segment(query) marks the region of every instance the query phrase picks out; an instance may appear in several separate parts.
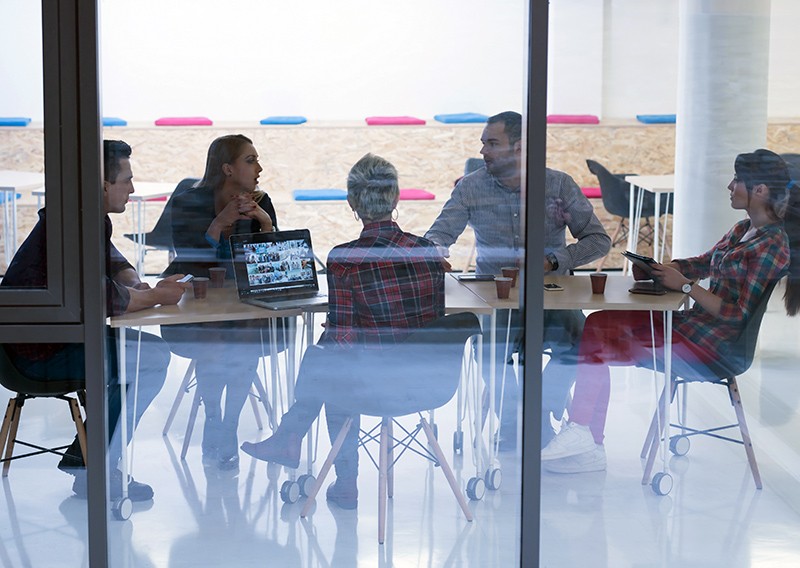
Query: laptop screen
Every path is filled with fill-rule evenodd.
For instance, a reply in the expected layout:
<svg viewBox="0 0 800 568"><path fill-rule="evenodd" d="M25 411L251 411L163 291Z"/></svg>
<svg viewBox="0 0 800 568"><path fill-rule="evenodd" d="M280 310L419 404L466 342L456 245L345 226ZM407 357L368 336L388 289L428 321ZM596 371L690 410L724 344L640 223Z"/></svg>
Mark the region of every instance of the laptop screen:
<svg viewBox="0 0 800 568"><path fill-rule="evenodd" d="M234 235L230 239L237 286L240 298L288 295L299 293L313 293L319 290L309 229L285 231Z"/></svg>

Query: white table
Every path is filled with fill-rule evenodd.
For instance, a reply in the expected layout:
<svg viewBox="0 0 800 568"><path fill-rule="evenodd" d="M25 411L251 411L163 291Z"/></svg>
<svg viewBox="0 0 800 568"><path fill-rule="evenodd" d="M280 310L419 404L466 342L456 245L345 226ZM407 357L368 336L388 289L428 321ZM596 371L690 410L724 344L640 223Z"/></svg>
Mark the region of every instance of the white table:
<svg viewBox="0 0 800 568"><path fill-rule="evenodd" d="M604 295L592 294L589 275L561 276L545 275L545 283L556 283L562 287L563 291L543 291L543 306L545 310L627 310L658 311L664 313L664 368L665 386L671 380L672 360L672 314L685 305L686 295L679 292L669 292L661 296L654 295L632 294L628 291L633 285L632 278L620 275L609 275ZM509 299L503 300L497 299L494 281L461 283L495 309L519 309L519 287L512 288ZM668 453L668 436L664 435L662 442L663 470L652 479L653 489L663 488L662 483L671 484L672 480L666 470L666 457ZM665 396L663 411L665 431L669 423L669 398ZM650 483L650 463L643 476L643 484ZM491 335L492 349L494 349L496 337ZM490 374L490 381L495 379Z"/></svg>
<svg viewBox="0 0 800 568"><path fill-rule="evenodd" d="M146 209L146 205L148 201L162 198L169 198L175 190L177 183L167 182L134 182L135 191L129 198L130 203L132 204L131 211L133 222L134 244L135 242L135 268L139 274L144 274L144 259L146 243L145 217Z"/></svg>
<svg viewBox="0 0 800 568"><path fill-rule="evenodd" d="M664 242L659 246L661 194L665 193L671 196L674 192L675 184L674 173L665 175L630 175L625 177L626 181L630 183L629 212L629 221L628 250L636 252L639 232L638 228L641 220L643 199L643 191L639 191L638 198L634 204L635 187L639 188L655 195L655 215L653 247L653 256L658 262L662 262L666 240L667 222L665 218L664 231ZM630 264L625 258L625 274L629 272Z"/></svg>
<svg viewBox="0 0 800 568"><path fill-rule="evenodd" d="M31 191L43 186L45 182L44 173L14 171L10 170L0 170L0 190L3 196L3 237L6 265L10 264L17 247L17 204L16 193Z"/></svg>

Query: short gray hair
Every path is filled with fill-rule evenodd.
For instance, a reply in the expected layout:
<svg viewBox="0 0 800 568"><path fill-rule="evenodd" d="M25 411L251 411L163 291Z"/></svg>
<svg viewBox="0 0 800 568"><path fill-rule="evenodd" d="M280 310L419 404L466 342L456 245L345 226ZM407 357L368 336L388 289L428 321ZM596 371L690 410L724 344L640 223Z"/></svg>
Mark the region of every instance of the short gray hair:
<svg viewBox="0 0 800 568"><path fill-rule="evenodd" d="M377 220L391 215L399 195L398 175L395 167L388 161L378 156L368 153L359 160L351 169L347 178L348 200L353 208L362 220Z"/></svg>

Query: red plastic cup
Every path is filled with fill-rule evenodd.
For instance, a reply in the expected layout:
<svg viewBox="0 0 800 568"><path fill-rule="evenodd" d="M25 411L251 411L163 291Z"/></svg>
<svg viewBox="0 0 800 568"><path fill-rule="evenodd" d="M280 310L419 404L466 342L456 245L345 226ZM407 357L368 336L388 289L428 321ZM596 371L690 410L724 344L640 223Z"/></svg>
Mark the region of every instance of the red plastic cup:
<svg viewBox="0 0 800 568"><path fill-rule="evenodd" d="M494 280L496 285L497 295L498 299L508 299L512 285L512 278L508 277L496 277Z"/></svg>
<svg viewBox="0 0 800 568"><path fill-rule="evenodd" d="M214 267L210 268L209 267L210 285L211 288L223 288L226 274L226 269L222 267Z"/></svg>
<svg viewBox="0 0 800 568"><path fill-rule="evenodd" d="M507 277L512 279L512 282L511 286L512 288L516 286L518 276L519 272L519 267L501 267L502 277Z"/></svg>
<svg viewBox="0 0 800 568"><path fill-rule="evenodd" d="M591 285L593 294L604 294L607 278L607 274L600 272L590 273Z"/></svg>
<svg viewBox="0 0 800 568"><path fill-rule="evenodd" d="M209 285L209 278L203 277L195 277L192 281L194 295L195 299L204 299L207 297L207 293Z"/></svg>

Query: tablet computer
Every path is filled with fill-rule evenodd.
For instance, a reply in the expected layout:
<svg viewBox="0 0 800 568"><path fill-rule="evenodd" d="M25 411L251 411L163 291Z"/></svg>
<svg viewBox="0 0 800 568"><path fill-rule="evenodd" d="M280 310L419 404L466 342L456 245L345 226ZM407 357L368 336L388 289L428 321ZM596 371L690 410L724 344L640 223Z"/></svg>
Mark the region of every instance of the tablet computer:
<svg viewBox="0 0 800 568"><path fill-rule="evenodd" d="M621 252L621 254L632 262L636 266L646 273L650 277L652 278L652 266L658 263L653 258L641 255L628 251Z"/></svg>

